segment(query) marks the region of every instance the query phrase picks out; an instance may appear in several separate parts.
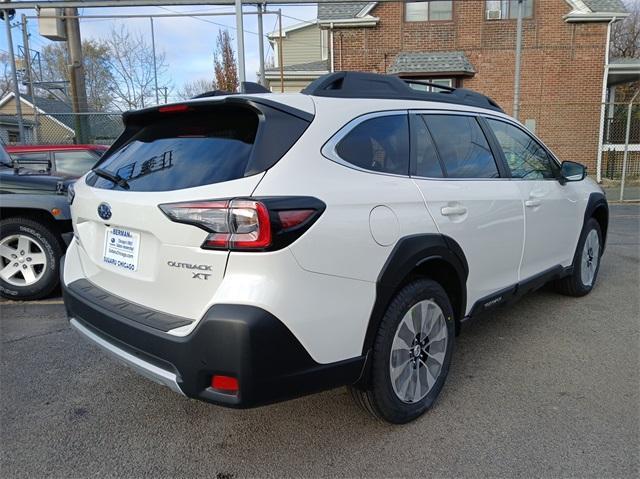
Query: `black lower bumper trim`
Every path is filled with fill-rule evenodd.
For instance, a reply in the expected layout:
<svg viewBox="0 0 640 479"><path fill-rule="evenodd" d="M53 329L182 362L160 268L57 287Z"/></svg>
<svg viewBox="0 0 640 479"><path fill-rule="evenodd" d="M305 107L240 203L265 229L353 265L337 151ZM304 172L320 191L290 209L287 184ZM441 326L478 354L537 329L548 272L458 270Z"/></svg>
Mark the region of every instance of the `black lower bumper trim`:
<svg viewBox="0 0 640 479"><path fill-rule="evenodd" d="M260 308L244 305L217 304L210 308L191 334L185 337L175 337L120 315L95 302L73 283L67 286L63 285L63 295L68 314L106 340L148 362L176 373L178 385L187 396L230 407L246 408L284 400L356 382L360 376L365 360L364 356L329 364L320 364L315 362L289 329L273 315ZM220 393L209 386L214 373L238 378L240 388L237 395Z"/></svg>

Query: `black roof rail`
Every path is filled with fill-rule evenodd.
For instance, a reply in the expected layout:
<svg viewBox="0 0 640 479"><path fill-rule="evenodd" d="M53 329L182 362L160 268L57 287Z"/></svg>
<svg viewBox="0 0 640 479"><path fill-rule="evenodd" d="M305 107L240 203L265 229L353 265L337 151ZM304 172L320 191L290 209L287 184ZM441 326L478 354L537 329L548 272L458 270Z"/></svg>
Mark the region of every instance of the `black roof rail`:
<svg viewBox="0 0 640 479"><path fill-rule="evenodd" d="M301 91L302 93L315 96L339 98L363 98L415 100L452 103L489 109L504 112L500 106L493 100L486 96L468 89L444 87L445 86L414 80L405 80L393 75L380 74L361 72L341 71L324 75L315 80ZM410 87L410 83L417 84L424 84L442 89L437 92L425 92Z"/></svg>
<svg viewBox="0 0 640 479"><path fill-rule="evenodd" d="M244 94L272 93L269 89L255 82L243 82L244 90ZM205 92L197 95L192 98L193 99L212 97L219 96L241 94L238 92L229 92L221 90L213 90L211 91Z"/></svg>

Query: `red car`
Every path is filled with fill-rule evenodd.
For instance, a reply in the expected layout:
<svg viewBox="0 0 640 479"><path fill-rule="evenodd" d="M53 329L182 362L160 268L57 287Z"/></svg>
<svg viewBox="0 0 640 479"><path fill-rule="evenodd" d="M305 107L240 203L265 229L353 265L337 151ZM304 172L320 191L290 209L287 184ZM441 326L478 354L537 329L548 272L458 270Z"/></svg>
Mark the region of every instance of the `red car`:
<svg viewBox="0 0 640 479"><path fill-rule="evenodd" d="M105 145L86 144L82 145L28 145L6 146L6 150L15 164L29 170L34 170L39 173L67 177L78 177L90 170L109 147Z"/></svg>

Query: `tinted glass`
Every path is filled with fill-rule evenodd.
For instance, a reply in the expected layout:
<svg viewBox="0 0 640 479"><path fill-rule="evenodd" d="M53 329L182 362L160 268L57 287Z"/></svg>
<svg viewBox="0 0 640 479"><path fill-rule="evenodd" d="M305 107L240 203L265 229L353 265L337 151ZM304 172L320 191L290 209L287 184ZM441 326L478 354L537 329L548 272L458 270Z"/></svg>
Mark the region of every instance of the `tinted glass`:
<svg viewBox="0 0 640 479"><path fill-rule="evenodd" d="M521 129L504 122L491 119L487 119L504 153L505 158L513 178L528 179L528 180L551 179L557 178L559 168L557 164L535 140Z"/></svg>
<svg viewBox="0 0 640 479"><path fill-rule="evenodd" d="M455 178L498 178L499 174L496 164L487 141L477 121L474 117L458 115L424 115L425 120L434 139L438 152L446 170L447 176Z"/></svg>
<svg viewBox="0 0 640 479"><path fill-rule="evenodd" d="M82 175L92 168L98 160L98 156L88 151L61 151L59 152L55 152L54 157L57 174L68 176L78 177Z"/></svg>
<svg viewBox="0 0 640 479"><path fill-rule="evenodd" d="M354 127L338 144L336 150L339 156L344 160L360 168L378 172L406 175L409 173L409 138L408 119L407 115L392 115L390 116L383 116L366 120Z"/></svg>
<svg viewBox="0 0 640 479"><path fill-rule="evenodd" d="M444 177L432 137L427 128L423 117L416 114L413 118L411 127L413 160L415 164L415 175L423 177L436 178Z"/></svg>
<svg viewBox="0 0 640 479"><path fill-rule="evenodd" d="M168 115L142 127L123 147L111 154L97 166L127 180L131 191L166 191L193 187L227 181L244 177L252 151L258 125L257 115L252 111L240 108L228 108L214 112L208 112ZM111 181L90 174L87 182L97 187L119 189Z"/></svg>

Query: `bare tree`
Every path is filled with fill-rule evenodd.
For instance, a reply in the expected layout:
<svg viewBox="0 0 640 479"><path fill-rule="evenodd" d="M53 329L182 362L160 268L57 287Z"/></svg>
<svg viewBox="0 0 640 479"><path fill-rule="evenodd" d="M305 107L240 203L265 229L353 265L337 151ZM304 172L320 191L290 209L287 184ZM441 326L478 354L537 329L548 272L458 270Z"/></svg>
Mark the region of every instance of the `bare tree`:
<svg viewBox="0 0 640 479"><path fill-rule="evenodd" d="M640 1L636 0L624 2L630 15L621 21L615 23L612 30L610 55L614 58L640 58Z"/></svg>
<svg viewBox="0 0 640 479"><path fill-rule="evenodd" d="M89 107L92 111L106 111L112 106L114 99L111 87L114 79L110 67L110 48L106 42L95 40L84 40L82 44L85 73L85 79L87 90L87 100ZM66 44L60 43L54 43L44 47L42 51L43 74L44 80L53 81L70 80L69 62Z"/></svg>
<svg viewBox="0 0 640 479"><path fill-rule="evenodd" d="M13 91L12 78L11 69L9 61L9 55L6 53L0 52L0 98L4 98L8 94Z"/></svg>
<svg viewBox="0 0 640 479"><path fill-rule="evenodd" d="M214 80L202 78L196 80L190 81L185 83L181 88L177 90L176 94L180 100L184 100L192 98L200 94L216 89L216 84Z"/></svg>
<svg viewBox="0 0 640 479"><path fill-rule="evenodd" d="M133 33L122 26L118 29L114 27L107 42L110 52L110 68L113 76L112 91L115 97L117 107L124 110L143 108L155 103L154 78L154 61L152 49L141 34ZM164 76L168 70L164 52L159 52L156 56L157 76L165 86Z"/></svg>
<svg viewBox="0 0 640 479"><path fill-rule="evenodd" d="M216 43L215 57L214 58L215 76L217 87L221 90L229 92L237 92L239 85L237 67L234 51L232 45L232 38L227 30L219 30Z"/></svg>

